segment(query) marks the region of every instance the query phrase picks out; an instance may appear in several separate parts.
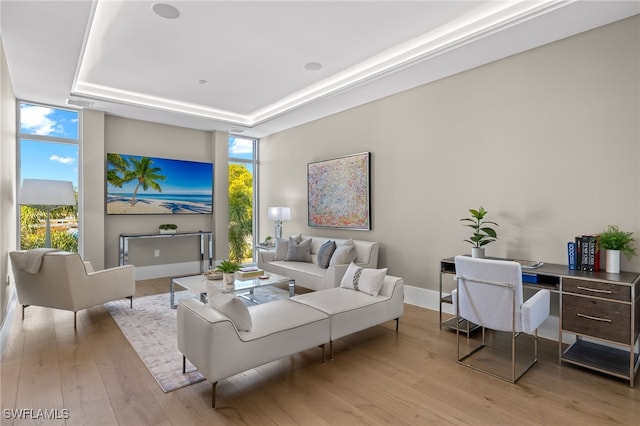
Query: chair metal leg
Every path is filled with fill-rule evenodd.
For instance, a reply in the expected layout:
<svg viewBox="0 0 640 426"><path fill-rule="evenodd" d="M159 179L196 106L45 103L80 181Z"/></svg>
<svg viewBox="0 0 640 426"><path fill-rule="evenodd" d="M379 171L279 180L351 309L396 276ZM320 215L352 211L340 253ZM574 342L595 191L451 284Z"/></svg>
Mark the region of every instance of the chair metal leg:
<svg viewBox="0 0 640 426"><path fill-rule="evenodd" d="M334 341L330 340L329 345L330 360L334 360L333 353L333 342Z"/></svg>
<svg viewBox="0 0 640 426"><path fill-rule="evenodd" d="M212 383L212 408L216 409L216 390L217 382L213 382L215 383Z"/></svg>
<svg viewBox="0 0 640 426"><path fill-rule="evenodd" d="M186 373L186 356L183 355L183 359L182 364L183 364L182 368L182 372L183 374Z"/></svg>
<svg viewBox="0 0 640 426"><path fill-rule="evenodd" d="M321 345L322 351L322 362L324 365L325 361L325 346L327 345L323 344Z"/></svg>
<svg viewBox="0 0 640 426"><path fill-rule="evenodd" d="M77 313L78 312L74 311L74 330L78 329L77 328Z"/></svg>
<svg viewBox="0 0 640 426"><path fill-rule="evenodd" d="M133 305L133 296L129 296L127 297L130 301L130 309L132 309Z"/></svg>

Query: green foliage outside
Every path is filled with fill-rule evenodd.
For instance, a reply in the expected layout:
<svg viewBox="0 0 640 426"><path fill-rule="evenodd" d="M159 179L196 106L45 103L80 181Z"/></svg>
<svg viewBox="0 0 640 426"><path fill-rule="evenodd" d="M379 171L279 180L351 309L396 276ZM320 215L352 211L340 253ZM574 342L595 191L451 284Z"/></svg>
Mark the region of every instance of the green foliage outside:
<svg viewBox="0 0 640 426"><path fill-rule="evenodd" d="M46 211L29 206L20 206L20 248L26 250L36 248L41 248L45 246L45 235ZM77 235L69 232L67 227L59 227L51 226L51 247L65 251L74 252L78 252L78 242ZM68 218L73 217L77 224L77 208L74 206L65 206L51 211L51 220Z"/></svg>
<svg viewBox="0 0 640 426"><path fill-rule="evenodd" d="M229 164L229 256L230 260L241 263L245 260L253 258L252 251L253 213L253 177L249 170L243 165L237 164Z"/></svg>

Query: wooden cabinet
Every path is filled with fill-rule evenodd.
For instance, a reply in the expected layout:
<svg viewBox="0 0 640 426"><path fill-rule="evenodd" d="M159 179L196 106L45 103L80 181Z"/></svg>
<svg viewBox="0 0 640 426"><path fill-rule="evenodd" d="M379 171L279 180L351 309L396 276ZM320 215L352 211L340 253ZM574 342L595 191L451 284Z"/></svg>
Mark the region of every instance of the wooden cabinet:
<svg viewBox="0 0 640 426"><path fill-rule="evenodd" d="M576 341L560 354L561 361L585 367L628 380L631 387L634 387L634 378L638 370L639 360L635 347L640 332L638 307L640 301L638 273L605 274L597 272L592 279L581 279L563 276L561 292L561 326L560 340L565 332L575 335Z"/></svg>

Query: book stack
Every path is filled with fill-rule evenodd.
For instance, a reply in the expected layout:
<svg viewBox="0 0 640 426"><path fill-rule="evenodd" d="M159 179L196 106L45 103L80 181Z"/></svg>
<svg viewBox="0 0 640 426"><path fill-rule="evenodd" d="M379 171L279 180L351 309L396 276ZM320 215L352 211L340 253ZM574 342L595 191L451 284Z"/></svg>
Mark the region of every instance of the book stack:
<svg viewBox="0 0 640 426"><path fill-rule="evenodd" d="M264 275L264 270L262 270L256 267L242 267L236 274L236 278L242 280L242 279L246 279L255 278Z"/></svg>
<svg viewBox="0 0 640 426"><path fill-rule="evenodd" d="M568 262L570 270L579 270L589 272L600 271L600 252L599 235L582 235L575 237L575 242L568 242Z"/></svg>

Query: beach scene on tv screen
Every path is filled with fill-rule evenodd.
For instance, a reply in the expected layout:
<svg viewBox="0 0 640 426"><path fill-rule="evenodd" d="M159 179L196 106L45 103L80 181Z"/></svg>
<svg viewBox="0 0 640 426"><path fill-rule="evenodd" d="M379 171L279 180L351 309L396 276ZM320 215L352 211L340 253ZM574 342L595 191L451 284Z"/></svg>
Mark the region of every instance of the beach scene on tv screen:
<svg viewBox="0 0 640 426"><path fill-rule="evenodd" d="M213 194L213 164L209 163L120 154L116 153L107 153L107 164L106 189L107 195L106 206L107 214L212 214Z"/></svg>

